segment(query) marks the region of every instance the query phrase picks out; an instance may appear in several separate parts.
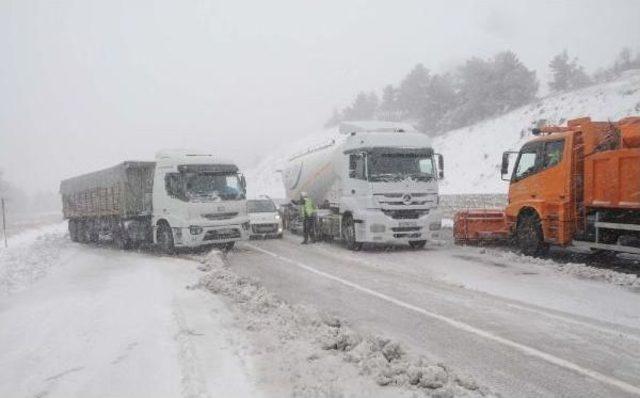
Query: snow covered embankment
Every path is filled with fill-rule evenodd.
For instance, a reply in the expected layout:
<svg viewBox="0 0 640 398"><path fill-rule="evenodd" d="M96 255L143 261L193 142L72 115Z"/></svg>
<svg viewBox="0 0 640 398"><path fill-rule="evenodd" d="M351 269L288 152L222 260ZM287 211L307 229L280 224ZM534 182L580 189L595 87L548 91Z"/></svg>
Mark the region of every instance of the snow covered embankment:
<svg viewBox="0 0 640 398"><path fill-rule="evenodd" d="M277 391L278 394L298 396L412 396L420 390L428 395L449 396L487 396L492 394L468 377L458 375L442 363L431 363L424 358L411 356L398 344L382 337L363 335L353 330L341 320L306 306L290 305L269 292L256 281L236 275L225 265L219 253L213 252L199 260L203 263L202 269L209 272L200 280L200 285L214 293L228 297L242 314L241 323L262 351L256 352L257 357L263 356L262 372L273 380L264 380L269 385L289 385L292 391Z"/></svg>
<svg viewBox="0 0 640 398"><path fill-rule="evenodd" d="M46 275L49 268L56 264L64 250L71 243L66 237L66 223L60 223L35 229L28 230L8 238L9 247L0 249L0 295L6 295L23 289L38 279Z"/></svg>
<svg viewBox="0 0 640 398"><path fill-rule="evenodd" d="M593 86L571 92L557 94L546 97L535 103L521 107L506 114L446 133L434 139L434 148L444 155L446 163L446 178L441 184L441 192L447 194L476 193L506 193L509 185L500 179L501 154L507 150L518 150L527 141L531 139L530 129L541 123L564 125L567 120L582 117L590 117L594 120L616 120L633 115L640 115L640 70L628 72L613 82Z"/></svg>

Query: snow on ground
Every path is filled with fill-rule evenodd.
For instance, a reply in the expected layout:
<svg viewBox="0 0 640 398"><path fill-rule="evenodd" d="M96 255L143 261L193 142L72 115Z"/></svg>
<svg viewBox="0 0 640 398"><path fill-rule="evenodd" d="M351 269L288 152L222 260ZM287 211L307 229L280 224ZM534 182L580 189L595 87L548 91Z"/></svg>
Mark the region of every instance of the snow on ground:
<svg viewBox="0 0 640 398"><path fill-rule="evenodd" d="M308 306L288 304L268 291L252 278L237 276L216 252L200 258L208 272L200 281L201 286L216 294L220 294L230 299L239 309L244 327L252 337L258 358L258 363L265 389L275 396L325 397L344 396L409 397L420 391L430 396L486 396L492 394L468 377L458 375L443 363L433 363L422 357L411 357L398 343L382 337L362 335L351 329L344 321Z"/></svg>
<svg viewBox="0 0 640 398"><path fill-rule="evenodd" d="M42 226L38 228L24 230L23 232L8 237L8 248L0 247L0 296L19 291L46 275L49 269L58 263L62 254L69 247L70 242L65 236L67 228L65 223L57 223L52 225Z"/></svg>
<svg viewBox="0 0 640 398"><path fill-rule="evenodd" d="M531 138L529 130L542 120L552 123L563 124L569 119L588 116L595 120L616 120L627 116L640 114L640 71L630 71L614 82L596 85L572 92L550 95L532 104L519 108L508 113L473 125L448 132L434 139L434 148L445 156L445 179L441 184L441 192L445 194L480 193L506 193L507 184L501 181L499 173L502 152L508 150L518 150L523 143ZM276 198L281 198L285 196L280 175L277 171L283 168L288 157L313 145L327 141L338 129L310 132L299 140L285 145L268 155L252 169L246 171L250 196L254 196L266 194Z"/></svg>
<svg viewBox="0 0 640 398"><path fill-rule="evenodd" d="M251 355L245 354L247 343L226 305L214 295L192 286L202 274L197 268L198 263L178 258L119 251L104 247L66 242L62 226L56 225L16 236L11 247L0 256L2 287L20 286L22 290L0 297L0 377L0 397L194 397L202 398L218 396L250 397L263 396L254 388Z"/></svg>

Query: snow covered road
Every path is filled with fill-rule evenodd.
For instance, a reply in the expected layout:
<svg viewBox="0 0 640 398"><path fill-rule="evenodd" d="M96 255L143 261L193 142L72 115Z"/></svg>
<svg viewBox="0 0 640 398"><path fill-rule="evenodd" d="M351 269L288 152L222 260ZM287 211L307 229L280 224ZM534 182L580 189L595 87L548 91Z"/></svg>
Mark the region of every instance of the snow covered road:
<svg viewBox="0 0 640 398"><path fill-rule="evenodd" d="M197 270L198 263L181 259L148 254L120 252L109 248L85 246L68 243L60 250L41 255L39 261L50 261L49 274L18 292L0 298L0 397L169 397L260 396L251 383L251 363L241 353L245 343L235 331L233 317L221 299L201 289L189 289L203 274ZM18 258L22 252L17 248L10 248Z"/></svg>
<svg viewBox="0 0 640 398"><path fill-rule="evenodd" d="M354 328L384 335L402 342L413 350L434 360L443 362L471 375L493 390L506 396L640 396L640 297L637 292L604 283L577 279L518 256L498 258L478 249L435 248L425 251L362 252L352 253L335 244L299 245L296 237L288 237L281 241L256 241L245 244L229 255L228 260L235 272L256 277L268 288L290 302L314 305L350 321Z"/></svg>

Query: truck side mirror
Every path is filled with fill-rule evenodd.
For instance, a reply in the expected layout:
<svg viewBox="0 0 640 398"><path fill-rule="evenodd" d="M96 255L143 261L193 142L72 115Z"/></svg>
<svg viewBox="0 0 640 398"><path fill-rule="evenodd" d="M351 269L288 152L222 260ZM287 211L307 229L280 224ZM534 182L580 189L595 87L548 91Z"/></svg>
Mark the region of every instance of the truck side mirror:
<svg viewBox="0 0 640 398"><path fill-rule="evenodd" d="M442 154L436 154L436 155L438 159L438 177L439 179L443 179L444 177L444 159Z"/></svg>
<svg viewBox="0 0 640 398"><path fill-rule="evenodd" d="M519 152L509 151L505 151L502 156L501 173L501 179L504 181L509 181L510 177L508 176L509 172L509 167L510 159L511 155L516 154ZM504 177L507 176L506 178Z"/></svg>
<svg viewBox="0 0 640 398"><path fill-rule="evenodd" d="M246 194L246 189L247 185L245 176L243 175L241 175L240 180L240 184L242 189Z"/></svg>

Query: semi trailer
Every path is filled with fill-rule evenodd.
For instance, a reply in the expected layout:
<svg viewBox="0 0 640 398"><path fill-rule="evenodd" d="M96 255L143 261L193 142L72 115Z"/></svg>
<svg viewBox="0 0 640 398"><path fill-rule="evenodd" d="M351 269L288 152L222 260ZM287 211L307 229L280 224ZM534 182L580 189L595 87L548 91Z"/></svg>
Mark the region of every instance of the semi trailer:
<svg viewBox="0 0 640 398"><path fill-rule="evenodd" d="M533 130L535 138L524 144L518 152L507 151L502 155L502 179L509 181L508 203L506 209L461 211L456 214L454 220L454 238L459 244L487 240L515 240L522 253L529 255L543 255L551 245L580 247L595 252L623 252L640 254L640 117L630 117L614 122L596 122L587 117L567 121L567 126L549 126ZM510 159L516 155L515 166L510 174Z"/></svg>
<svg viewBox="0 0 640 398"><path fill-rule="evenodd" d="M360 250L365 243L391 244L395 243L408 244L415 248L423 248L427 241L439 237L441 226L441 214L439 210L438 180L443 178L443 157L435 153L428 137L407 124L375 122L350 122L340 124L338 133L330 137L326 141L290 157L282 173L287 199L290 203L298 201L303 191L317 204L316 234L323 238L344 240L350 250ZM288 218L284 224L293 229L298 223ZM294 208L286 213L295 216L299 213Z"/></svg>
<svg viewBox="0 0 640 398"><path fill-rule="evenodd" d="M144 244L157 244L165 253L171 253L176 248L219 244L229 249L236 241L248 238L249 221L246 210L246 187L245 178L233 162L221 160L209 154L185 151L162 151L157 153L155 161L126 161L110 168L63 180L60 186L64 218L68 220L69 237L76 242L97 242L102 235L110 237L117 247L126 249Z"/></svg>

